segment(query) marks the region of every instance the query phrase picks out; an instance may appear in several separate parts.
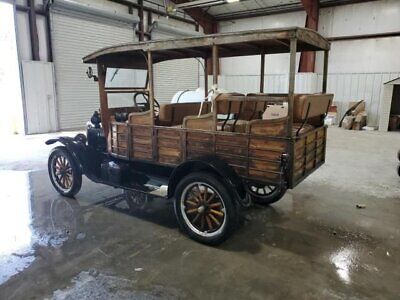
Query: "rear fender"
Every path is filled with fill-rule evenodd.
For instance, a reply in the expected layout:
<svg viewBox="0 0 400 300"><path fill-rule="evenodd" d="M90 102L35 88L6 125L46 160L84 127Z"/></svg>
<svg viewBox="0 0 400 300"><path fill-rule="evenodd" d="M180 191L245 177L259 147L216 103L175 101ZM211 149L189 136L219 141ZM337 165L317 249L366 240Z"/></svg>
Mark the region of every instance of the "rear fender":
<svg viewBox="0 0 400 300"><path fill-rule="evenodd" d="M237 174L234 169L225 162L219 158L215 156L205 156L195 159L186 161L175 168L171 174L169 181L168 190L168 197L170 198L174 196L176 188L180 180L188 174L193 172L202 171L207 171L215 174L222 179L223 183L229 188L229 192L231 192L233 197L238 201L242 200L246 196L246 192L243 185L241 178Z"/></svg>

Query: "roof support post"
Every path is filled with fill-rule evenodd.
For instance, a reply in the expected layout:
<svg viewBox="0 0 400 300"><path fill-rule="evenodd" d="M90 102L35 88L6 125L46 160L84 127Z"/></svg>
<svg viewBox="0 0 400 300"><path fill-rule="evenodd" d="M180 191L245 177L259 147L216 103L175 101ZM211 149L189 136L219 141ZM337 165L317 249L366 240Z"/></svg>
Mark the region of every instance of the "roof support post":
<svg viewBox="0 0 400 300"><path fill-rule="evenodd" d="M219 58L218 57L218 46L214 44L212 47L212 61L213 81L213 85L218 85L218 62Z"/></svg>
<svg viewBox="0 0 400 300"><path fill-rule="evenodd" d="M303 6L307 14L305 27L318 31L319 9L319 0L301 0ZM300 57L299 72L315 72L315 51L305 51L307 52L302 52Z"/></svg>
<svg viewBox="0 0 400 300"><path fill-rule="evenodd" d="M265 53L262 53L261 56L261 60L260 77L260 93L263 93L264 91L264 86L265 70Z"/></svg>
<svg viewBox="0 0 400 300"><path fill-rule="evenodd" d="M28 0L29 12L29 24L30 36L31 46L32 56L32 60L36 61L40 61L39 50L39 43L36 16L35 4L35 0Z"/></svg>
<svg viewBox="0 0 400 300"><path fill-rule="evenodd" d="M290 61L289 76L289 80L288 101L289 101L288 106L288 120L287 137L291 138L292 136L293 115L294 95L295 85L296 63L297 41L297 39L293 38L290 41Z"/></svg>
<svg viewBox="0 0 400 300"><path fill-rule="evenodd" d="M204 61L204 83L205 95L206 101L208 101L208 97L207 99L208 93L208 67L206 59Z"/></svg>
<svg viewBox="0 0 400 300"><path fill-rule="evenodd" d="M324 57L323 74L322 91L322 93L326 93L327 88L327 84L328 66L329 52L330 51L326 50L324 52Z"/></svg>
<svg viewBox="0 0 400 300"><path fill-rule="evenodd" d="M153 64L152 55L151 51L148 51L147 54L147 61L148 81L148 89L150 110L151 120L151 124L154 125L154 89L153 70Z"/></svg>
<svg viewBox="0 0 400 300"><path fill-rule="evenodd" d="M100 107L101 118L101 122L104 134L105 137L108 138L109 130L109 120L110 120L108 104L108 99L107 94L105 90L106 74L106 69L104 65L99 62L97 62L98 83L99 85Z"/></svg>

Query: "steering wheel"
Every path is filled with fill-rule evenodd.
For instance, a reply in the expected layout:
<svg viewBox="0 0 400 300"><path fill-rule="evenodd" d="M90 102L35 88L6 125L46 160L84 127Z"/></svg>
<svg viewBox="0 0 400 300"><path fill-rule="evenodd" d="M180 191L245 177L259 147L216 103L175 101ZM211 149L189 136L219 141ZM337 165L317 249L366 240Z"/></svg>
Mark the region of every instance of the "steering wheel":
<svg viewBox="0 0 400 300"><path fill-rule="evenodd" d="M147 111L150 110L150 103L147 92L138 92L134 94L133 101L135 106L139 108L141 112ZM160 105L158 101L154 98L154 112L155 116L158 116L160 108ZM144 98L144 102L142 102L136 98L140 95L142 96L142 101Z"/></svg>

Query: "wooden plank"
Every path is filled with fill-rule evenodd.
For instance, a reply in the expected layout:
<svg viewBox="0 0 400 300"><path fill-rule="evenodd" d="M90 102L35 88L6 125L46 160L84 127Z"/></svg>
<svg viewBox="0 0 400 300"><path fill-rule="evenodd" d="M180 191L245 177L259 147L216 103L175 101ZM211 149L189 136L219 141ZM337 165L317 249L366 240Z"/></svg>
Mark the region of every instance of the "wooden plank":
<svg viewBox="0 0 400 300"><path fill-rule="evenodd" d="M180 163L180 158L175 156L170 156L159 153L158 160L161 163L169 164L171 165L175 165Z"/></svg>
<svg viewBox="0 0 400 300"><path fill-rule="evenodd" d="M188 131L187 134L187 141L189 142L193 141L212 142L213 140L213 135L212 133L198 132L192 132Z"/></svg>
<svg viewBox="0 0 400 300"><path fill-rule="evenodd" d="M235 166L243 167L247 167L247 159L245 158L231 156L225 155L219 155L220 158L230 165Z"/></svg>
<svg viewBox="0 0 400 300"><path fill-rule="evenodd" d="M214 153L213 150L213 146L212 144L192 143L188 143L187 148L188 153L198 153L196 152L203 153Z"/></svg>
<svg viewBox="0 0 400 300"><path fill-rule="evenodd" d="M247 145L247 141L248 137L247 136L235 134L231 135L221 134L217 134L216 137L216 145L220 144L220 145L224 144L240 146L244 146Z"/></svg>
<svg viewBox="0 0 400 300"><path fill-rule="evenodd" d="M147 145L151 145L152 143L151 137L144 138L140 137L134 137L133 142L134 145L139 144Z"/></svg>
<svg viewBox="0 0 400 300"><path fill-rule="evenodd" d="M152 150L152 148L151 144L146 145L142 144L134 144L133 147L134 153L138 151L141 152L147 152L151 154Z"/></svg>
<svg viewBox="0 0 400 300"><path fill-rule="evenodd" d="M276 151L285 152L286 148L286 143L285 141L271 140L265 140L267 139L251 137L250 140L250 149L269 150Z"/></svg>
<svg viewBox="0 0 400 300"><path fill-rule="evenodd" d="M265 150L253 149L249 149L249 158L259 158L267 160L276 161L277 161L281 159L282 152L277 151Z"/></svg>
<svg viewBox="0 0 400 300"><path fill-rule="evenodd" d="M222 145L217 143L216 148L216 153L223 154L230 154L242 156L247 156L247 147L240 147L233 145L222 144ZM246 145L243 146L247 146L247 143Z"/></svg>
<svg viewBox="0 0 400 300"><path fill-rule="evenodd" d="M152 152L147 152L135 151L133 156L134 156L135 159L141 159L148 160L152 160Z"/></svg>
<svg viewBox="0 0 400 300"><path fill-rule="evenodd" d="M158 154L161 156L165 156L178 157L179 159L180 155L180 148L170 148L158 147Z"/></svg>
<svg viewBox="0 0 400 300"><path fill-rule="evenodd" d="M171 139L166 139L162 138L164 139L158 139L158 146L161 147L177 148L181 148L180 142L179 140Z"/></svg>
<svg viewBox="0 0 400 300"><path fill-rule="evenodd" d="M251 130L250 134L253 135L274 136L284 136L286 132L286 128L287 120L285 120L282 122L270 122L259 120L251 123Z"/></svg>
<svg viewBox="0 0 400 300"><path fill-rule="evenodd" d="M168 130L156 129L157 133L157 137L160 138L166 138L180 140L180 130L176 129L177 130Z"/></svg>
<svg viewBox="0 0 400 300"><path fill-rule="evenodd" d="M149 126L131 126L132 130L133 137L134 136L151 136L152 134L152 128Z"/></svg>
<svg viewBox="0 0 400 300"><path fill-rule="evenodd" d="M279 172L280 170L280 162L271 162L253 159L250 159L249 164L249 166L251 169L263 171L274 171Z"/></svg>
<svg viewBox="0 0 400 300"><path fill-rule="evenodd" d="M280 173L269 172L265 172L257 170L249 169L249 177L257 179L263 181L269 180L275 182L275 181L278 182L281 176Z"/></svg>

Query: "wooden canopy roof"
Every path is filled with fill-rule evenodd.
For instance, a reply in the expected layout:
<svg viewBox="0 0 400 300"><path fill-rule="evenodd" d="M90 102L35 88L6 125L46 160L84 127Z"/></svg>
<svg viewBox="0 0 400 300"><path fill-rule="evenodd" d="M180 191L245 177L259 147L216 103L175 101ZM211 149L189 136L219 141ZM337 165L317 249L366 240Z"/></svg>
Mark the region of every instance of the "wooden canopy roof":
<svg viewBox="0 0 400 300"><path fill-rule="evenodd" d="M290 40L294 38L297 39L297 52L306 51L318 51L330 49L330 43L318 33L310 29L295 27L290 28L268 29L214 34L175 39L157 40L113 46L101 49L83 58L83 63L96 63L98 62L110 67L147 69L146 56L146 52L151 50L154 63L173 59L192 58L208 58L212 56L211 45L218 45L219 53L219 57L227 57L242 56L262 54L286 53L290 52Z"/></svg>

